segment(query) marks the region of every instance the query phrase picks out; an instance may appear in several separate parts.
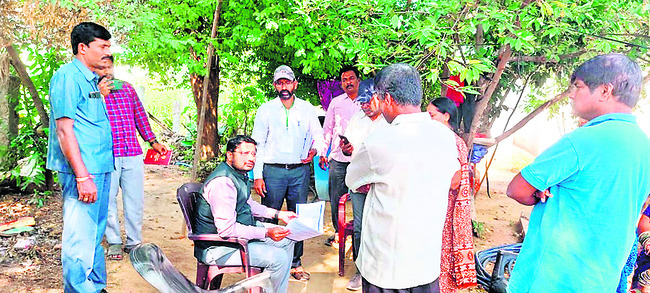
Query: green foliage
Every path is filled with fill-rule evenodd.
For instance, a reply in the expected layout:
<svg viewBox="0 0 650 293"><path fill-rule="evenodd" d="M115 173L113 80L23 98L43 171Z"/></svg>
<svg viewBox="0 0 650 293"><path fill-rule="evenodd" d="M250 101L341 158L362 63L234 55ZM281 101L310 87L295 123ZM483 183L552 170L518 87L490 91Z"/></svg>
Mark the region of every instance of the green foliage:
<svg viewBox="0 0 650 293"><path fill-rule="evenodd" d="M204 75L207 47L212 41L219 57L221 84L220 121L227 125L227 133L248 132L257 106L274 96L271 80L273 68L285 63L295 70L300 81L297 96L318 104L315 83L317 79L337 78L338 70L345 64L356 64L366 76L371 76L389 63L404 62L417 66L422 75L427 101L437 97L443 82L441 76L446 66L450 74L458 74L467 85L462 91L476 95L492 77L505 46L511 46L513 59L521 57L523 61L508 63L500 88L491 98L487 120L498 116L506 107L498 106L507 91L514 93L521 90L520 81L531 74L531 81L527 86L534 94L523 99L528 110L554 96L561 88L544 88L547 79L554 78L560 86L565 86L567 78L577 64L596 54L623 51L644 65L649 58L646 47L650 44L649 7L638 1L609 0L533 1L508 0L502 1L435 1L353 0L347 1L313 0L290 1L252 0L223 2L218 28L219 34L215 41L209 38L216 1L189 0L171 1L167 0L139 1L123 0L115 3L109 19L116 33L124 38L125 57L130 64L139 65L167 79L170 73L187 72L183 82L187 82L191 74Z"/></svg>
<svg viewBox="0 0 650 293"><path fill-rule="evenodd" d="M45 182L45 163L47 148L47 140L32 129L27 127L22 127L16 137L11 141L9 149L5 155L4 166L0 166L4 170L9 170L10 179L16 182L16 185L25 191L32 184L42 187Z"/></svg>
<svg viewBox="0 0 650 293"><path fill-rule="evenodd" d="M47 142L49 129L43 127L31 96L27 89L22 87L15 109L18 115L18 134L11 141L10 146L5 155L4 165L0 166L0 170L7 170L11 180L15 182L17 186L24 190L31 186L38 188L44 187L45 181L45 168L47 149ZM64 62L63 54L60 50L43 51L34 46L26 45L20 48L27 53L30 75L33 83L39 94L44 105L49 108L47 97L49 89L49 81L54 73Z"/></svg>
<svg viewBox="0 0 650 293"><path fill-rule="evenodd" d="M313 79L321 79L335 77L339 68L346 63L357 63L365 73L375 72L387 64L398 62L407 62L418 66L426 80L437 81L443 65L447 64L452 74L461 74L463 81L476 82L482 74L494 72L494 61L503 45L509 44L513 50L524 55L545 56L550 60L559 61L560 56L584 48L589 52L621 51L627 47L623 44L590 36L584 33L595 33L600 35L647 32L648 11L641 4L624 1L537 1L524 7L520 1L479 2L469 1L427 1L408 4L389 0L360 1L356 0L343 2L327 0L293 1L248 0L244 1L228 1L223 4L219 26L219 36L215 44L222 63L231 65L243 62L253 65L257 77L268 77L271 70L280 64L289 64L301 74ZM144 3L124 1L123 17L114 21L119 31L131 33L127 46L130 58L151 70L164 75L171 68L202 74L205 70L203 64L216 3L211 1L186 0L176 1L157 0ZM648 40L640 37L615 35L613 39L631 41L640 45L647 44ZM476 34L479 23L483 28L484 38L480 44L476 44ZM639 53L640 47L628 53Z"/></svg>
<svg viewBox="0 0 650 293"><path fill-rule="evenodd" d="M180 142L178 146L171 146L176 147L176 151L179 152L179 157L182 161L187 162L193 162L194 146L196 141L197 133L196 117L198 116L195 108L191 106L187 106L180 115L189 115L189 122L182 124L188 133Z"/></svg>
<svg viewBox="0 0 650 293"><path fill-rule="evenodd" d="M34 193L28 203L31 204L37 205L38 208L42 207L45 205L52 194L52 191L43 191L35 190Z"/></svg>
<svg viewBox="0 0 650 293"><path fill-rule="evenodd" d="M485 223L483 222L472 220L473 235L476 237L480 238L484 238L485 236L486 230Z"/></svg>
<svg viewBox="0 0 650 293"><path fill-rule="evenodd" d="M255 115L255 110L263 103L267 100L265 93L261 91L258 87L249 85L242 88L235 87L236 90L232 93L228 102L219 109L222 122L229 126L224 135L226 137L230 137L234 134L251 134Z"/></svg>

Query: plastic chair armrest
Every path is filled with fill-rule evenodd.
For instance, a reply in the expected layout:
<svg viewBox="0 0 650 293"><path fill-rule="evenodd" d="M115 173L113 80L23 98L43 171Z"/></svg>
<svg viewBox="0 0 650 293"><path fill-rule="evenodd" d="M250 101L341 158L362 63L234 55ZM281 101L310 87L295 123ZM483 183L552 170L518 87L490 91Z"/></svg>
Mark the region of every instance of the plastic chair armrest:
<svg viewBox="0 0 650 293"><path fill-rule="evenodd" d="M209 241L217 243L225 243L238 244L242 263L248 277L252 277L252 271L250 265L250 258L248 252L248 245L249 239L233 237L223 238L216 234L188 234L188 239L195 241Z"/></svg>

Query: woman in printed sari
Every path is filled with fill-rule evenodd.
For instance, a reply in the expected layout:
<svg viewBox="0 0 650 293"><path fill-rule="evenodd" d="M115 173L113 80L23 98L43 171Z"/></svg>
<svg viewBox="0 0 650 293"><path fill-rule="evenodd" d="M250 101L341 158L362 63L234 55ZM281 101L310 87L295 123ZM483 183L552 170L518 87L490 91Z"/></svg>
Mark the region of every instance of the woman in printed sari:
<svg viewBox="0 0 650 293"><path fill-rule="evenodd" d="M456 139L458 150L458 159L461 165L460 170L454 175L450 189L447 213L443 231L441 261L441 273L439 278L440 292L445 293L455 292L459 289L474 287L477 283L474 258L472 226L471 219L471 205L468 157L468 148L460 137L456 134ZM458 127L458 111L454 102L447 98L436 98L427 107L427 111L431 116L433 120L437 120L456 132Z"/></svg>

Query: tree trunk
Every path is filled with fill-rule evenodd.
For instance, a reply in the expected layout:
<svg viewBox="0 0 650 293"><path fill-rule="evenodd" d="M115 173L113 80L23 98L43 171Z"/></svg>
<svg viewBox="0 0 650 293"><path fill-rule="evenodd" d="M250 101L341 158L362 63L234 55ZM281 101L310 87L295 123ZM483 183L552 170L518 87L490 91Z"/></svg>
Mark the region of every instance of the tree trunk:
<svg viewBox="0 0 650 293"><path fill-rule="evenodd" d="M465 139L467 145L471 150L474 138L477 131L478 127L482 120L481 118L488 104L488 103L497 87L502 74L507 64L512 52L509 44L503 48L503 52L500 56L499 62L497 66L497 69L490 82L487 89L480 99L476 105L475 113L473 118L472 123L469 134Z"/></svg>
<svg viewBox="0 0 650 293"><path fill-rule="evenodd" d="M197 135L202 134L201 147L201 160L208 160L219 155L218 116L219 84L219 60L217 55L215 55L210 70L205 113L204 119L203 130L197 129ZM197 106L197 126L201 105L201 95L204 77L197 75L192 75L190 79L192 86L194 100Z"/></svg>
<svg viewBox="0 0 650 293"><path fill-rule="evenodd" d="M442 72L440 76L444 79L448 79L450 76L449 67L448 69L447 62L446 62L444 63L443 64L443 68ZM441 89L440 96L442 97L446 97L446 96L448 88L444 83L442 84L441 85Z"/></svg>
<svg viewBox="0 0 650 293"><path fill-rule="evenodd" d="M39 95L37 90L28 74L25 66L21 60L18 53L11 44L5 47L11 59L12 64L19 76L21 80L23 85L27 88L33 100L36 109L39 115L41 121L40 121L44 128L49 128L49 118L42 101Z"/></svg>
<svg viewBox="0 0 650 293"><path fill-rule="evenodd" d="M17 104L20 93L19 91L20 81L15 77L9 75L9 57L6 53L4 54L0 53L0 165L4 164L4 152L9 148L11 141L18 132L18 117L15 108Z"/></svg>
<svg viewBox="0 0 650 293"><path fill-rule="evenodd" d="M469 133L465 138L466 144L470 150L472 149L474 137L478 128L482 116L487 105L498 85L502 74L512 55L511 45L506 45L500 48L499 60L496 71L488 85L487 89L483 94L480 101L476 104L475 113ZM529 5L534 0L524 0L520 7L522 9ZM520 27L520 20L517 16L515 23L515 27ZM480 31L477 35L476 42L480 39L479 34L482 38L482 26ZM480 44L476 45L480 47Z"/></svg>

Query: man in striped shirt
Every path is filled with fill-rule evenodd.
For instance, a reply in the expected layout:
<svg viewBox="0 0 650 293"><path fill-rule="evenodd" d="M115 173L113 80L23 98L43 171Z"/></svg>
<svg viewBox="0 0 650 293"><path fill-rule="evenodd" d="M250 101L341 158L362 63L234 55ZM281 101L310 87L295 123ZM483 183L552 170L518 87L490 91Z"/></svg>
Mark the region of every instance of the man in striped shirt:
<svg viewBox="0 0 650 293"><path fill-rule="evenodd" d="M136 136L136 132L159 153L163 154L167 152L167 148L158 142L150 127L146 112L134 88L128 83L113 79L113 56L110 56L108 65L96 71L102 77L99 83L99 87L104 97L113 136L113 148L115 160L115 170L112 174L106 233L106 239L109 244L107 255L110 260L122 260L122 241L117 210L117 197L118 189L122 188L122 195L126 236L126 243L124 249L127 253L134 247L142 242L142 227L144 196L144 181L143 152Z"/></svg>

